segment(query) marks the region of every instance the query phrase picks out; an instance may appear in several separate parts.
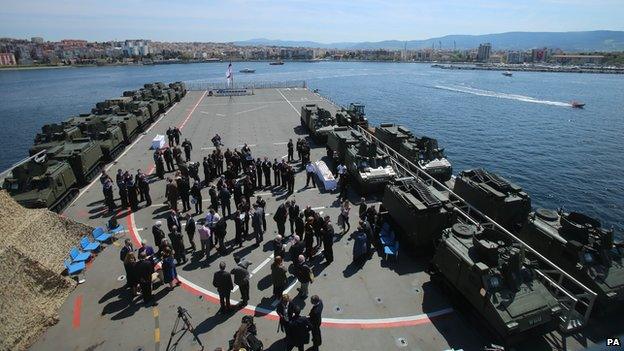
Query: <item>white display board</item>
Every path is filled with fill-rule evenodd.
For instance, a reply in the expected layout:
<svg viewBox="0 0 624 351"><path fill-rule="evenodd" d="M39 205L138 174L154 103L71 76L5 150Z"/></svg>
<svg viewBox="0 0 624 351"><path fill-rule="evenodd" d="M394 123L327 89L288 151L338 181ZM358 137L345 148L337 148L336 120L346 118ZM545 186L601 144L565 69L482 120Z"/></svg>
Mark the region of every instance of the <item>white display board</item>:
<svg viewBox="0 0 624 351"><path fill-rule="evenodd" d="M155 150L158 149L163 148L165 145L165 136L163 135L157 134L154 139L153 139L151 148Z"/></svg>
<svg viewBox="0 0 624 351"><path fill-rule="evenodd" d="M326 190L335 190L337 187L337 181L334 177L331 171L324 161L318 161L314 163L314 165L316 174L323 184Z"/></svg>

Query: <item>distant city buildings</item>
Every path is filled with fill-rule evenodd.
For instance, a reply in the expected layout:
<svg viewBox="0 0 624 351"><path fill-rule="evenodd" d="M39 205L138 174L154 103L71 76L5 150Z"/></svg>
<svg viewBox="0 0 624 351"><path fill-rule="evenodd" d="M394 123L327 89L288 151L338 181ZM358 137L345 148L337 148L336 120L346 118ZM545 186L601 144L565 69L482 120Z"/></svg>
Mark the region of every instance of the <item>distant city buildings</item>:
<svg viewBox="0 0 624 351"><path fill-rule="evenodd" d="M142 57L150 55L149 44L149 40L126 40L124 44L123 51L127 56L138 56Z"/></svg>
<svg viewBox="0 0 624 351"><path fill-rule="evenodd" d="M483 43L485 44L480 44L478 49L477 56L477 61L480 62L488 62L490 58L491 48L492 48L490 43Z"/></svg>
<svg viewBox="0 0 624 351"><path fill-rule="evenodd" d="M595 54L589 55L563 52L557 49L545 48L536 48L529 50L498 50L489 43L483 43L477 48L457 51L455 42L452 48L442 49L442 46L428 48L410 49L405 46L401 49L338 49L266 46L239 46L232 43L170 42L160 42L143 39L131 39L120 41L97 42L75 39L66 39L56 42L45 41L43 37L33 37L29 40L5 38L0 38L0 65L5 66L44 65L95 65L118 64L139 64L190 62L280 60L360 60L383 61L440 62L478 62L484 64L547 64L570 65L593 65L611 62L621 62L617 52L603 55Z"/></svg>
<svg viewBox="0 0 624 351"><path fill-rule="evenodd" d="M17 64L13 53L0 53L0 66L14 66Z"/></svg>

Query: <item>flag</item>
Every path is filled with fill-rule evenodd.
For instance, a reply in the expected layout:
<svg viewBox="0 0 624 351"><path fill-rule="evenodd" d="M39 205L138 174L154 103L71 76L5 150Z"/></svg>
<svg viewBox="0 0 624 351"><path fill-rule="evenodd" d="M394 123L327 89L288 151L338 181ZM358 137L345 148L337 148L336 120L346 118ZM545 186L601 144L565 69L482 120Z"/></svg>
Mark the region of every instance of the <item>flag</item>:
<svg viewBox="0 0 624 351"><path fill-rule="evenodd" d="M228 83L231 83L233 78L232 69L232 63L230 62L227 69L226 74L226 76Z"/></svg>

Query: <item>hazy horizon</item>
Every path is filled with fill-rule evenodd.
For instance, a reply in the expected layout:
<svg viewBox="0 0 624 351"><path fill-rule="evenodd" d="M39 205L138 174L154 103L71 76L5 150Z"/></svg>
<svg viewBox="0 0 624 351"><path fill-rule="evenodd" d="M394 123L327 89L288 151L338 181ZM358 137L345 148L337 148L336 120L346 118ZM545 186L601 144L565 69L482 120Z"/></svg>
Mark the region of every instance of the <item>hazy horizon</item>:
<svg viewBox="0 0 624 351"><path fill-rule="evenodd" d="M184 0L174 4L161 0L110 0L106 2L69 0L54 2L39 0L16 2L1 0L3 10L0 14L0 37L27 38L38 36L51 41L63 39L83 39L91 41L105 41L137 38L169 42L229 42L263 38L292 41L312 41L323 43L426 39L455 34L474 35L510 32L561 32L607 30L624 30L624 7L620 0L597 0L591 3L581 0L529 0L522 2L506 0L480 0L469 3L459 0L421 1L402 0L389 2L378 0L363 0L358 2L321 0L314 1L294 0L285 3L275 0L235 0L227 2Z"/></svg>

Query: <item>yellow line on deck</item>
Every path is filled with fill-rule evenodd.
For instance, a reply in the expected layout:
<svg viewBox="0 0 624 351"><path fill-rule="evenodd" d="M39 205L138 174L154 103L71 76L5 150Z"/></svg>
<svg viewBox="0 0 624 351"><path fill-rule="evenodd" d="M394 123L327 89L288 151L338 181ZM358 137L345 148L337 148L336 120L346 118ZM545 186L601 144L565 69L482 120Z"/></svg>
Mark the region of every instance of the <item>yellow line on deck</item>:
<svg viewBox="0 0 624 351"><path fill-rule="evenodd" d="M159 316L159 312L158 308L154 307L153 310L153 314L154 318L157 318Z"/></svg>
<svg viewBox="0 0 624 351"><path fill-rule="evenodd" d="M158 328L157 327L154 331L154 339L156 343L159 343L160 341L160 329Z"/></svg>

